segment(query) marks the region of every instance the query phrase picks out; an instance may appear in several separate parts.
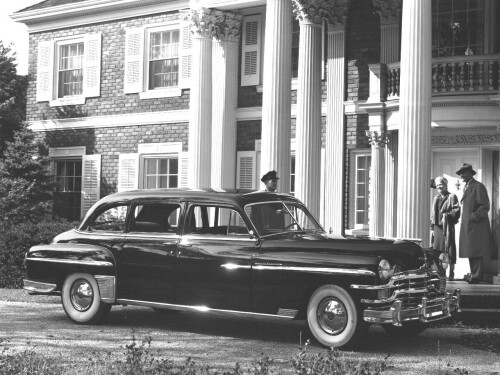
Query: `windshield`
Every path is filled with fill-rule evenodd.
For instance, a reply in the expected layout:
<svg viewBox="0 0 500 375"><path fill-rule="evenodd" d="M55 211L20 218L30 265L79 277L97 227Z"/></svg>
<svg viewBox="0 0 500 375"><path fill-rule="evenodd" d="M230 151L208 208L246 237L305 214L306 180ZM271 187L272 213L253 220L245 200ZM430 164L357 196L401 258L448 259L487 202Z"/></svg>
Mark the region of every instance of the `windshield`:
<svg viewBox="0 0 500 375"><path fill-rule="evenodd" d="M285 232L308 231L324 231L305 207L297 203L287 202L264 202L252 204L245 206L245 211L248 217L252 222L257 231L260 236Z"/></svg>

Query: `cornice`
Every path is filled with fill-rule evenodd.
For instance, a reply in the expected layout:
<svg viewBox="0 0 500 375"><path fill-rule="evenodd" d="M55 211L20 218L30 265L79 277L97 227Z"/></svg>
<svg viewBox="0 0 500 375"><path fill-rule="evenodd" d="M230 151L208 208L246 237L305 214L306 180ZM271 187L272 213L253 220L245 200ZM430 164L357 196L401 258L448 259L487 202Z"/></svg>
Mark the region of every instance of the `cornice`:
<svg viewBox="0 0 500 375"><path fill-rule="evenodd" d="M41 32L51 30L110 21L127 18L175 11L189 7L189 0L91 0L80 3L74 3L22 12L13 14L10 16L14 21L27 24L29 33Z"/></svg>

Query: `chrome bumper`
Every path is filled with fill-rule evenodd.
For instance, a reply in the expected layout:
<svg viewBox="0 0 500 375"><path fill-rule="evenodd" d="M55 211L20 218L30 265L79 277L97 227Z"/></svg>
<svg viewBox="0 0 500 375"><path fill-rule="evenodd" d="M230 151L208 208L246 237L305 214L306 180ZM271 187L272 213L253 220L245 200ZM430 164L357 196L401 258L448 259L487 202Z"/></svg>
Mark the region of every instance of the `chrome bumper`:
<svg viewBox="0 0 500 375"><path fill-rule="evenodd" d="M23 289L24 289L31 293L49 294L53 292L56 288L56 284L39 282L26 279L24 279L23 282Z"/></svg>
<svg viewBox="0 0 500 375"><path fill-rule="evenodd" d="M426 323L450 317L452 312L460 312L460 301L461 289L455 289L454 293L446 292L444 296L430 300L426 297L422 297L421 302L418 306L404 306L402 301L397 299L389 307L379 308L370 307L364 310L363 315L364 320L371 323L390 324L397 326L401 326L403 322L417 320Z"/></svg>

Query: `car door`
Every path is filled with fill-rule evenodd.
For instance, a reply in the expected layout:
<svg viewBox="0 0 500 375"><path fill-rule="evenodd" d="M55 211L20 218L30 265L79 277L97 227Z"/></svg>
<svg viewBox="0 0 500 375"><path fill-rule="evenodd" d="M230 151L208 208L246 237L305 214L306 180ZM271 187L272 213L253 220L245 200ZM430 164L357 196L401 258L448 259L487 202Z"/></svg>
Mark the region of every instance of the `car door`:
<svg viewBox="0 0 500 375"><path fill-rule="evenodd" d="M183 235L179 244L178 268L179 272L178 285L178 300L181 305L200 306L211 308L240 311L251 311L252 304L251 297L251 260L255 252L257 241L250 237L247 225L236 208L222 205L215 205L191 203L187 211Z"/></svg>
<svg viewBox="0 0 500 375"><path fill-rule="evenodd" d="M170 303L176 303L176 293L175 289L179 234L179 220L182 210L181 202L174 200L138 200L132 204L129 222L129 228L121 252L121 266L119 276L118 294L121 299Z"/></svg>

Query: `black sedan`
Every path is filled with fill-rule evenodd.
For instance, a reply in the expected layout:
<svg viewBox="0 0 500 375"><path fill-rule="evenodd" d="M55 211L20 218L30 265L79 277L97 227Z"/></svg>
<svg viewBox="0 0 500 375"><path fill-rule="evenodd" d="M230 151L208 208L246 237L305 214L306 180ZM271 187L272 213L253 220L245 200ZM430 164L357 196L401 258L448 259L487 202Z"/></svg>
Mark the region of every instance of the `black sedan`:
<svg viewBox="0 0 500 375"><path fill-rule="evenodd" d="M352 346L371 322L381 324L391 333L417 334L425 328L428 322L449 317L452 312L459 309L460 291L446 292L446 256L430 257L413 241L351 238L328 235L299 200L287 194L240 191L216 191L208 189L158 189L118 193L102 199L90 209L78 228L58 235L50 245L33 246L26 255L27 276L23 287L31 293L60 294L65 312L75 323L90 324L99 322L108 314L113 304L147 306L152 308L216 313L230 315L264 317L272 319L305 319L314 337L325 346L341 348Z"/></svg>

